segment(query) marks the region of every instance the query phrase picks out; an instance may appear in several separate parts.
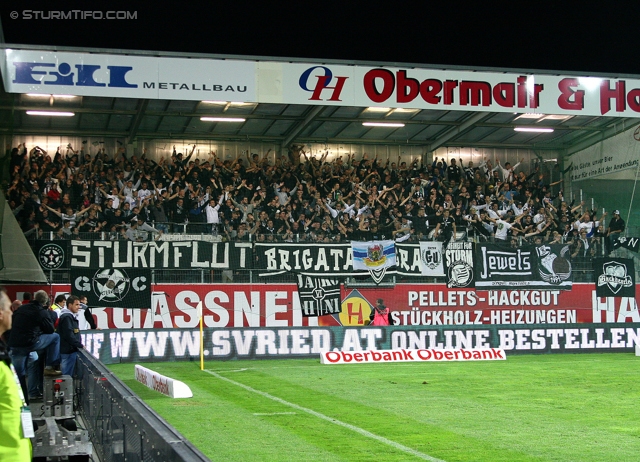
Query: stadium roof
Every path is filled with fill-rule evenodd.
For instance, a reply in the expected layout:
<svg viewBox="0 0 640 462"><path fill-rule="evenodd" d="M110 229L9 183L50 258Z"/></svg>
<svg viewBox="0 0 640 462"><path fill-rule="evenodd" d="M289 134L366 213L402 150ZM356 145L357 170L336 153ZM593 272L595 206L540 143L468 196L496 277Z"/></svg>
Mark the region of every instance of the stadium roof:
<svg viewBox="0 0 640 462"><path fill-rule="evenodd" d="M441 146L557 150L569 155L638 124L637 117L623 117L628 111L613 117L579 112L553 113L514 111L495 111L495 104L486 110L476 107L472 110L414 107L390 104L365 105L332 103L325 105L317 103L284 102L208 101L172 98L86 95L72 96L58 95L59 87L51 88L54 95L7 92L7 73L12 70L7 58L2 69L5 86L0 93L0 133L11 136L30 135L49 135L116 138L130 142L146 139L173 139L264 142L284 146L294 143L314 143L391 144L423 146L430 152ZM71 52L94 56L101 54L118 55L133 59L183 59L222 60L264 61L281 66L340 66L381 67L415 69L419 72L461 73L461 75L496 73L506 75L531 74L535 71L496 69L443 69L419 67L407 64L322 62L224 56L128 51L79 49L4 45L5 51L20 49L45 54ZM74 117L36 117L26 111L71 111ZM231 123L201 120L202 117L242 118L245 122ZM552 132L514 131L517 127L554 129ZM404 126L364 126L364 122L398 123ZM544 77L559 79L558 73L548 72ZM70 88L70 95L78 88Z"/></svg>

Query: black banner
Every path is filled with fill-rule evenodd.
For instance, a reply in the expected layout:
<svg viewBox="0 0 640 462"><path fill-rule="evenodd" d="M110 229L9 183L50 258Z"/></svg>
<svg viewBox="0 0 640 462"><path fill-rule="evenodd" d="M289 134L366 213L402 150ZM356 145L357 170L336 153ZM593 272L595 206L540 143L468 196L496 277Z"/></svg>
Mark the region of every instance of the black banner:
<svg viewBox="0 0 640 462"><path fill-rule="evenodd" d="M443 252L445 273L446 273L447 287L474 287L475 280L474 275L474 250L473 243L469 242L449 242L446 248Z"/></svg>
<svg viewBox="0 0 640 462"><path fill-rule="evenodd" d="M71 245L71 265L75 268L135 268L168 269L178 268L183 269L242 269L251 268L252 252L251 243L237 242L177 241L138 242L126 241L80 241L72 240Z"/></svg>
<svg viewBox="0 0 640 462"><path fill-rule="evenodd" d="M367 276L370 272L362 270L354 270L351 243L314 244L308 243L255 243L256 262L255 267L266 271L261 275L267 275L268 272L283 272L287 271L328 276ZM422 276L420 260L420 244L396 243L397 273L407 276Z"/></svg>
<svg viewBox="0 0 640 462"><path fill-rule="evenodd" d="M144 308L148 309L151 305L151 269L117 269L113 268L101 269L84 269L72 268L71 273L72 282L71 287L72 294L79 296L87 296L87 304L91 307Z"/></svg>
<svg viewBox="0 0 640 462"><path fill-rule="evenodd" d="M613 250L621 247L630 250L634 252L638 252L640 248L640 237L618 237L613 239Z"/></svg>
<svg viewBox="0 0 640 462"><path fill-rule="evenodd" d="M477 244L476 248L475 271L475 288L481 290L510 289L517 287L536 289L553 289L570 290L572 286L572 270L568 245L529 245L517 247L498 244Z"/></svg>
<svg viewBox="0 0 640 462"><path fill-rule="evenodd" d="M340 313L341 309L340 290L340 281L337 279L326 278L314 276L307 276L298 274L297 279L300 304L303 316L309 317L314 316L320 316Z"/></svg>
<svg viewBox="0 0 640 462"><path fill-rule="evenodd" d="M594 276L596 288L596 295L599 297L635 297L635 272L634 261L631 259L609 258L594 258L593 262Z"/></svg>
<svg viewBox="0 0 640 462"><path fill-rule="evenodd" d="M69 241L65 240L58 240L54 241L48 240L37 240L35 246L35 253L41 267L44 271L59 269L69 269Z"/></svg>

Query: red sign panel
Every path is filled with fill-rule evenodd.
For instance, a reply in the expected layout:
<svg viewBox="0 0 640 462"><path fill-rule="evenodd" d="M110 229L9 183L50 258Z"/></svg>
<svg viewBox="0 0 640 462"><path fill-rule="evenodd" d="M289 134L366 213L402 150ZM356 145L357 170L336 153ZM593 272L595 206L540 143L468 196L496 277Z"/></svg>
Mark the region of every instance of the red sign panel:
<svg viewBox="0 0 640 462"><path fill-rule="evenodd" d="M140 309L91 308L99 327L105 329L176 328L194 328L198 326L196 306L202 300L204 326L210 328L340 326L360 326L368 324L370 313L379 298L390 308L394 325L424 326L507 325L640 322L636 301L640 293L636 286L636 298L628 297L600 298L596 296L594 284L574 284L571 291L522 290L478 291L471 289L449 289L443 284L403 284L391 289L342 289L342 310L340 314L315 318L302 317L296 284L232 284L222 285L200 284L163 284L152 286L152 307ZM21 299L24 291L46 290L52 298L59 294L68 294L71 288L67 283L50 285L10 285L6 287L11 299Z"/></svg>

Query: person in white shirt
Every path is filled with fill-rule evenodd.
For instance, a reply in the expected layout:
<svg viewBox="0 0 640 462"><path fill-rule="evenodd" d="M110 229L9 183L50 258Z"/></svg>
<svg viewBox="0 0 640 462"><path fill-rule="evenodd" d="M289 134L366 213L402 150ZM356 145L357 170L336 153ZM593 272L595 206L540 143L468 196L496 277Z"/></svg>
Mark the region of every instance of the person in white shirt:
<svg viewBox="0 0 640 462"><path fill-rule="evenodd" d="M500 160L498 158L497 165L491 170L494 171L499 170L502 175L502 181L505 182L510 183L514 181L514 170L524 161L523 157L520 162L519 162L513 166L508 162L505 163L504 167L500 164Z"/></svg>
<svg viewBox="0 0 640 462"><path fill-rule="evenodd" d="M206 215L207 223L211 225L211 229L212 233L216 234L218 230L218 226L220 223L219 212L224 196L224 194L219 197L217 205L215 199L211 198L206 206L204 210Z"/></svg>

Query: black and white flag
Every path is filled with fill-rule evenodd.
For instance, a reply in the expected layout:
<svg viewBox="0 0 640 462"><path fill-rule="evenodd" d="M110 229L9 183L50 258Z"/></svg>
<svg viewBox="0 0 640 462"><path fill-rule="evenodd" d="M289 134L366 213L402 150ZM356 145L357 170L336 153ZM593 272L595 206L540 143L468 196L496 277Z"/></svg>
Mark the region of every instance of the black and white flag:
<svg viewBox="0 0 640 462"><path fill-rule="evenodd" d="M594 258L593 260L596 291L596 296L601 297L635 297L635 269L633 259L607 258Z"/></svg>
<svg viewBox="0 0 640 462"><path fill-rule="evenodd" d="M310 317L320 316L340 313L341 309L340 298L340 279L328 278L298 274L297 277L299 298L303 316Z"/></svg>
<svg viewBox="0 0 640 462"><path fill-rule="evenodd" d="M625 237L624 236L620 237L614 238L613 243L613 250L621 247L632 251L637 252L640 250L640 237Z"/></svg>

